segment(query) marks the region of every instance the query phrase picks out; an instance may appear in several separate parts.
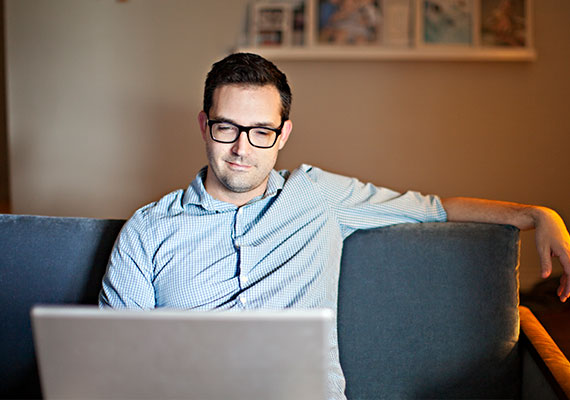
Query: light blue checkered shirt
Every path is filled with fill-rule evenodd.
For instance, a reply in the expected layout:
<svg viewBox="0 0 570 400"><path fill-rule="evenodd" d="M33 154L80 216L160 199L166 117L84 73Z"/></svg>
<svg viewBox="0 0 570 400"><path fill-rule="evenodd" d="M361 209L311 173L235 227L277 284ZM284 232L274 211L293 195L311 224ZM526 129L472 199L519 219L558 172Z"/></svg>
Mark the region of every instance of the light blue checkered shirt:
<svg viewBox="0 0 570 400"><path fill-rule="evenodd" d="M160 307L206 310L215 309L236 309L329 308L336 312L339 272L343 240L356 230L402 223L445 221L446 215L438 196L424 196L416 192L398 193L350 178L326 172L315 167L304 165L293 171L271 171L265 194L240 207L216 200L206 192L203 183L207 169L203 168L186 191L178 190L138 210L124 226L112 252L100 297L100 306L150 309ZM329 376L330 398L344 399L344 378L339 364L336 326L330 334L331 352L331 366Z"/></svg>

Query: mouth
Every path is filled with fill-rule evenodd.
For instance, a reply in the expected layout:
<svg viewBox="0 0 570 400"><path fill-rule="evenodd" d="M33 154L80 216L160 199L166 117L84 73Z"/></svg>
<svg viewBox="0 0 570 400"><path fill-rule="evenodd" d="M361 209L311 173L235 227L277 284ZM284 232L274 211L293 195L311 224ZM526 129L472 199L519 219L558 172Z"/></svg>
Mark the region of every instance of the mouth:
<svg viewBox="0 0 570 400"><path fill-rule="evenodd" d="M246 171L252 168L252 166L247 164L243 164L235 161L226 161L226 162L230 168L230 169L238 171Z"/></svg>

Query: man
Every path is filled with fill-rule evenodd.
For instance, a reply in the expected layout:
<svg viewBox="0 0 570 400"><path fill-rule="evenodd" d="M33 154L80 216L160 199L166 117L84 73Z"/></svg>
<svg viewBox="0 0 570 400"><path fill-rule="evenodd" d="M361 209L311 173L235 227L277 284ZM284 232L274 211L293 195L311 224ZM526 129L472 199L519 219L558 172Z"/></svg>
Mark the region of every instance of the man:
<svg viewBox="0 0 570 400"><path fill-rule="evenodd" d="M511 224L523 229L536 228L536 241L541 258L543 277L551 273L551 255L559 256L565 271L558 293L563 302L570 296L570 238L562 220L555 212L547 208L464 198L442 199L413 192L401 194L305 165L291 172L273 170L278 154L290 137L293 125L289 117L291 93L286 77L276 66L259 56L251 54L233 54L215 64L206 79L203 110L197 116L209 162L185 191L178 190L138 210L125 225L112 252L100 297L100 306L140 308L171 307L189 309L309 308L326 307L336 311L338 279L343 240L356 230L401 223L436 221L472 221ZM330 398L344 398L344 379L338 359L336 328L330 335L332 366L329 375Z"/></svg>

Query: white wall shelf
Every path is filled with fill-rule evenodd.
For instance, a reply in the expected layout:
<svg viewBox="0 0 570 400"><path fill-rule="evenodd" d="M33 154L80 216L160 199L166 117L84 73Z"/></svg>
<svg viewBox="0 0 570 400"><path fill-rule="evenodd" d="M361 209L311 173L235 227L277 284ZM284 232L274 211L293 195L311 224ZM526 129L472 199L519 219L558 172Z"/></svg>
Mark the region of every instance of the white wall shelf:
<svg viewBox="0 0 570 400"><path fill-rule="evenodd" d="M348 60L361 61L365 60L392 61L496 61L527 62L533 61L537 59L536 51L531 48L437 48L372 48L368 46L319 46L308 47L252 47L240 48L236 51L256 53L273 60L294 61L317 61Z"/></svg>

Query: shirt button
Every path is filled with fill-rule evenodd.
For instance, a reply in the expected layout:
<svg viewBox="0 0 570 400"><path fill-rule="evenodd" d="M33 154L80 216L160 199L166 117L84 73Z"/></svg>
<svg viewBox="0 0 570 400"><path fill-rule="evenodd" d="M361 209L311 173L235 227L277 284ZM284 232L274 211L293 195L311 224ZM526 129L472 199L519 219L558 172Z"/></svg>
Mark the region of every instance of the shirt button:
<svg viewBox="0 0 570 400"><path fill-rule="evenodd" d="M242 304L245 304L247 301L246 297L244 296L240 296L239 299Z"/></svg>
<svg viewBox="0 0 570 400"><path fill-rule="evenodd" d="M241 280L244 284L245 283L248 281L248 277L246 275L242 275L244 276L241 276Z"/></svg>

